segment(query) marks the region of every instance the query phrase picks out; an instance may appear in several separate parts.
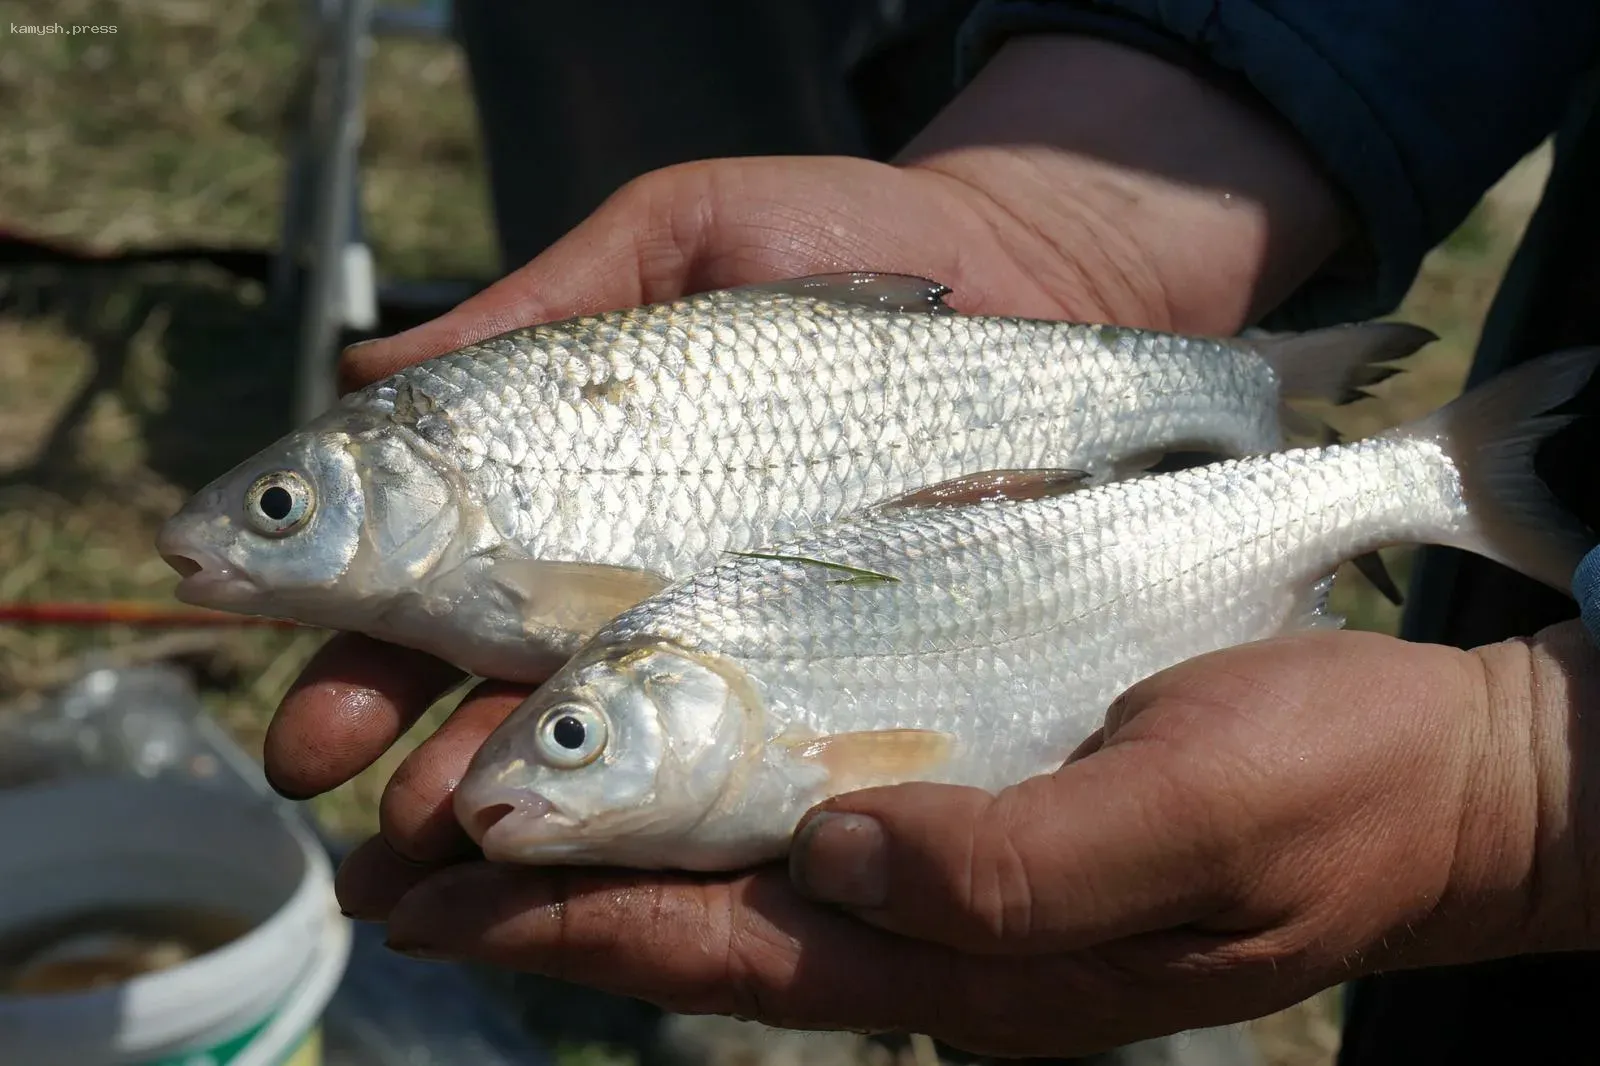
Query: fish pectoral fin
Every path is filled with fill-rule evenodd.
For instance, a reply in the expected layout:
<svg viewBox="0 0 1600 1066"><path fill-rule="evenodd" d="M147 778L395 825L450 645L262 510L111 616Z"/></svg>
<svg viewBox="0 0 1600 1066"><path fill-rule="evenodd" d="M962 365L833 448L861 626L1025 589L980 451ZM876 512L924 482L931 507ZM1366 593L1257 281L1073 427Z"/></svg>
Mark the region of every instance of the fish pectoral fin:
<svg viewBox="0 0 1600 1066"><path fill-rule="evenodd" d="M1105 476L1092 479L1094 483L1103 483L1127 479L1151 470L1167 457L1167 451L1159 448L1131 454L1118 458L1112 463L1110 473Z"/></svg>
<svg viewBox="0 0 1600 1066"><path fill-rule="evenodd" d="M842 272L812 275L739 287L745 291L806 297L886 312L952 314L957 313L943 301L951 288L936 281L914 275L868 272Z"/></svg>
<svg viewBox="0 0 1600 1066"><path fill-rule="evenodd" d="M842 791L879 784L911 780L947 762L955 747L955 738L946 732L915 729L892 729L843 733L789 741L788 746L794 759L820 767L827 773L830 785Z"/></svg>
<svg viewBox="0 0 1600 1066"><path fill-rule="evenodd" d="M664 588L668 581L659 574L641 569L575 561L523 559L495 559L487 566L486 577L518 603L524 622L534 629L551 626L587 635L613 617Z"/></svg>
<svg viewBox="0 0 1600 1066"><path fill-rule="evenodd" d="M1027 501L1062 495L1087 487L1092 482L1088 472L1072 469L1014 469L986 471L965 475L919 488L884 501L877 506L882 510L969 505L989 501Z"/></svg>

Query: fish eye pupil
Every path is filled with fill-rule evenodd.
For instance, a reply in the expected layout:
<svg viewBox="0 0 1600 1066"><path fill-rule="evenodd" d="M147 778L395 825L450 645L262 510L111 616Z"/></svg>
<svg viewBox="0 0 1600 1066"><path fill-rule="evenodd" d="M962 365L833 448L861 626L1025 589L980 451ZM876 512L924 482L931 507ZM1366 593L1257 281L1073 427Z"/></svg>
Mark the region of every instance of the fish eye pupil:
<svg viewBox="0 0 1600 1066"><path fill-rule="evenodd" d="M565 749L572 751L582 749L587 738L587 731L583 723L576 716L566 715L559 718L552 724L551 735L556 744Z"/></svg>
<svg viewBox="0 0 1600 1066"><path fill-rule="evenodd" d="M293 507L293 497L287 489L281 486L271 486L261 493L258 503L259 508L264 515L275 521L281 521L289 515Z"/></svg>

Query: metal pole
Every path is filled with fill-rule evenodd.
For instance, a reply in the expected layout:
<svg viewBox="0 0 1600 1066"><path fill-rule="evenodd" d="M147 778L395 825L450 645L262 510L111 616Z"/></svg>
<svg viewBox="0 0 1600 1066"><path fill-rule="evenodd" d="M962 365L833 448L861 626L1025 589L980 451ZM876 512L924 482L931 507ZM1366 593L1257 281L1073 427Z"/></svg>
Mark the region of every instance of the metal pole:
<svg viewBox="0 0 1600 1066"><path fill-rule="evenodd" d="M311 261L304 296L295 396L295 418L302 423L326 410L337 399L332 361L342 319L344 252L351 233L355 171L363 124L363 87L372 15L372 0L336 0L334 17L323 19L323 33L318 43L318 98L313 103L313 126L325 130L325 136L312 135L313 200Z"/></svg>

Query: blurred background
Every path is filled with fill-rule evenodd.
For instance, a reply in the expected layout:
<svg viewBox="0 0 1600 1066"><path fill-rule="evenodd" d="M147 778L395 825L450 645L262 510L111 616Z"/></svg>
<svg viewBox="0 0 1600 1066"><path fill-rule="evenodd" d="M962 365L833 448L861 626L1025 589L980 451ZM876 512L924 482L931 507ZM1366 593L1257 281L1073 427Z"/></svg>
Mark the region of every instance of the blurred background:
<svg viewBox="0 0 1600 1066"><path fill-rule="evenodd" d="M55 0L47 5L0 2L0 22L115 24L115 35L0 37L0 602L132 600L168 603L175 577L152 549L155 528L192 490L290 427L305 331L306 283L285 303L271 275L284 236L296 71L307 52L304 12L294 0ZM564 111L560 96L501 173L500 230L470 73L460 44L448 36L381 35L366 57L359 164L360 231L390 300L371 310L365 329L385 333L428 315L529 257L634 171L719 149L677 140L601 166L573 146L631 135L603 112ZM92 665L179 662L196 677L208 713L254 756L276 703L324 635L298 630L185 630L0 623L0 716L28 709ZM1415 417L1458 392L1492 292L1539 194L1548 163L1543 150L1518 165L1433 255L1397 316L1430 327L1443 337L1371 400L1339 414L1338 429L1360 433ZM1249 1027L1267 1061L1280 1066L1330 1064L1337 1036L1332 992ZM353 840L372 831L382 785L411 745L403 743L354 781L309 805L331 836ZM761 106L808 109L816 123L752 151L883 150L905 131L852 127L844 144L815 95ZM526 28L569 64L543 63L533 83L546 94L593 91L550 9ZM1343 576L1334 603L1362 628L1392 630L1397 613L1358 578ZM597 1022L577 1037L558 1037L564 1062L631 1062L635 1053ZM757 1052L730 1042L722 1060L756 1062ZM1409 567L1407 552L1391 553L1390 567L1403 588ZM916 33L905 32L899 62L917 62ZM743 27L792 43L793 26ZM423 737L447 709L441 706L413 732ZM953 5L928 5L934 27ZM513 218L519 187L527 215Z"/></svg>

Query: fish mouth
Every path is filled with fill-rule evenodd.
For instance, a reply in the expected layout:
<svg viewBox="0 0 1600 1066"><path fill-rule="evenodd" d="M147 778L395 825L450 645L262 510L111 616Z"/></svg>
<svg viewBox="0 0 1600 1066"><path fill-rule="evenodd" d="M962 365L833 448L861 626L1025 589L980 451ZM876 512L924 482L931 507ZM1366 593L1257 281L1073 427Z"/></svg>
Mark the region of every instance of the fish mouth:
<svg viewBox="0 0 1600 1066"><path fill-rule="evenodd" d="M243 574L217 555L186 542L179 528L163 527L157 538L156 548L162 558L181 578L173 594L179 601L197 606L214 607L236 604L245 600L254 589L253 583Z"/></svg>
<svg viewBox="0 0 1600 1066"><path fill-rule="evenodd" d="M557 811L550 801L537 793L492 781L484 786L465 784L457 788L454 803L457 819L489 861L506 862L524 861L560 843L556 834L574 827L576 822Z"/></svg>

